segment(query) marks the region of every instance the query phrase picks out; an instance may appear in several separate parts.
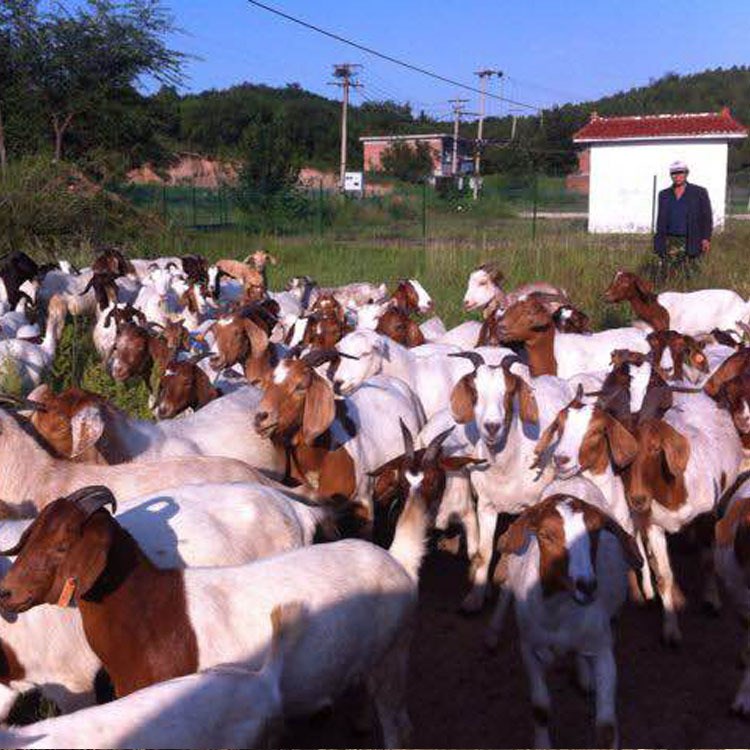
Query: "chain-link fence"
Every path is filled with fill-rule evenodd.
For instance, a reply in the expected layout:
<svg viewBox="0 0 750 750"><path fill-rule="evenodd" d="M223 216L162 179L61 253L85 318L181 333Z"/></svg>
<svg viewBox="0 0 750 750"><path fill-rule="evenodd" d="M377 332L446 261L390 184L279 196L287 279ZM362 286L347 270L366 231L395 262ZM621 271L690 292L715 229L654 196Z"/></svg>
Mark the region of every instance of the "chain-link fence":
<svg viewBox="0 0 750 750"><path fill-rule="evenodd" d="M320 183L270 199L229 186L209 188L192 185L119 185L115 190L139 207L155 212L170 226L204 229L230 227L273 234L304 234L366 237L372 239L392 239L415 240L459 234L480 225L488 233L510 222L528 222L530 234L534 235L537 221L544 219L570 220L583 226L587 220L589 196L579 181L539 174L485 176L477 201L468 178L460 188L455 183L406 185L377 179L368 183L363 196L342 195ZM750 214L750 169L729 175L727 193L727 216ZM649 181L648 195L655 200Z"/></svg>

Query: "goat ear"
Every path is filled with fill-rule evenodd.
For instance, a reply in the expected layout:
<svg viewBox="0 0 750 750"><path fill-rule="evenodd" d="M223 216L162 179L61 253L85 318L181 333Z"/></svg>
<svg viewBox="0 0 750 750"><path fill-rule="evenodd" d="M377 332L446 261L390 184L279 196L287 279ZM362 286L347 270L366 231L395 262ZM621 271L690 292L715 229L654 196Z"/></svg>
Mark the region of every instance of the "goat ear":
<svg viewBox="0 0 750 750"><path fill-rule="evenodd" d="M471 372L461 378L454 387L451 393L450 401L452 414L456 422L460 424L464 424L470 422L474 419L474 409L477 400L476 383L475 384L476 377L475 373Z"/></svg>
<svg viewBox="0 0 750 750"><path fill-rule="evenodd" d="M311 382L305 397L305 401L302 430L304 442L309 445L330 427L335 418L335 403L333 391L327 380L313 372Z"/></svg>
<svg viewBox="0 0 750 750"><path fill-rule="evenodd" d="M533 520L530 513L526 511L516 520L511 525L501 536L499 541L501 554L522 554L525 550L528 544L533 527Z"/></svg>
<svg viewBox="0 0 750 750"><path fill-rule="evenodd" d="M81 536L66 557L58 572L58 579L60 583L60 592L68 578L74 579L76 584L76 593L79 597L84 596L89 592L103 572L106 566L114 532L114 525L109 514L102 513L91 517L84 525L81 530Z"/></svg>
<svg viewBox="0 0 750 750"><path fill-rule="evenodd" d="M585 433L579 451L579 463L582 469L591 471L596 474L604 473L609 460L605 435L607 414L595 412Z"/></svg>
<svg viewBox="0 0 750 750"><path fill-rule="evenodd" d="M633 570L640 570L643 566L644 560L633 535L629 534L618 522L611 517L605 515L605 520L603 526L604 529L614 535L620 544L627 563Z"/></svg>
<svg viewBox="0 0 750 750"><path fill-rule="evenodd" d="M44 383L31 390L27 397L28 400L40 403L45 403L47 399L53 396L52 390L48 384Z"/></svg>
<svg viewBox="0 0 750 750"><path fill-rule="evenodd" d="M539 412L536 399L530 386L521 378L516 376L517 383L516 388L519 401L519 410L521 419L525 424L537 425L539 420Z"/></svg>
<svg viewBox="0 0 750 750"><path fill-rule="evenodd" d="M653 288L649 282L639 276L635 276L634 282L636 289L641 296L645 297L653 294Z"/></svg>
<svg viewBox="0 0 750 750"><path fill-rule="evenodd" d="M89 404L80 409L71 419L71 430L72 444L70 458L77 457L96 444L104 432L104 422L99 407L93 404Z"/></svg>
<svg viewBox="0 0 750 750"><path fill-rule="evenodd" d="M218 396L218 391L212 385L206 373L201 368L196 365L194 371L194 381L198 407L204 406Z"/></svg>
<svg viewBox="0 0 750 750"><path fill-rule="evenodd" d="M545 453L551 445L557 433L562 430L561 419L561 413L558 414L555 419L543 432L534 449L536 459L533 466L537 466Z"/></svg>
<svg viewBox="0 0 750 750"><path fill-rule="evenodd" d="M424 336L418 325L415 321L409 320L407 323L407 346L410 348L423 345L425 342Z"/></svg>
<svg viewBox="0 0 750 750"><path fill-rule="evenodd" d="M242 322L251 346L251 357L259 357L265 352L269 344L269 338L266 332L252 320L246 319Z"/></svg>
<svg viewBox="0 0 750 750"><path fill-rule="evenodd" d="M404 460L404 456L399 456L380 467L375 471L370 473L370 476L374 477L373 490L372 494L373 500L376 504L391 502L399 487L399 476L401 465Z"/></svg>
<svg viewBox="0 0 750 750"><path fill-rule="evenodd" d="M733 544L737 527L740 521L750 513L750 497L737 499L731 504L722 518L715 524L715 538L717 546L728 547Z"/></svg>
<svg viewBox="0 0 750 750"><path fill-rule="evenodd" d="M620 468L626 467L635 459L638 449L638 444L635 438L619 421L610 415L606 415L606 432L612 459L616 466Z"/></svg>
<svg viewBox="0 0 750 750"><path fill-rule="evenodd" d="M663 449L667 465L671 474L674 476L682 475L686 470L690 454L690 447L686 438L671 427L665 423L662 423L661 430L664 437L663 442Z"/></svg>

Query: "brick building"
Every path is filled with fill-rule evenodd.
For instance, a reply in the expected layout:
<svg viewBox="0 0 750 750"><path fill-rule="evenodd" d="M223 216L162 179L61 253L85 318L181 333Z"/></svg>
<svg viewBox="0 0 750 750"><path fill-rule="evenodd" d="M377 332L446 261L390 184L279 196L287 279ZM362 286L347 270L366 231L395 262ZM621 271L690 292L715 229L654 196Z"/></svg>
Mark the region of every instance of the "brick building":
<svg viewBox="0 0 750 750"><path fill-rule="evenodd" d="M367 136L359 138L363 145L364 172L375 172L382 171L382 158L383 152L397 142L404 142L414 148L417 143L426 143L430 148L433 160L433 177L451 176L453 145L453 136L448 134L415 134L413 135ZM458 174L470 174L473 170L472 141L459 138L458 145Z"/></svg>

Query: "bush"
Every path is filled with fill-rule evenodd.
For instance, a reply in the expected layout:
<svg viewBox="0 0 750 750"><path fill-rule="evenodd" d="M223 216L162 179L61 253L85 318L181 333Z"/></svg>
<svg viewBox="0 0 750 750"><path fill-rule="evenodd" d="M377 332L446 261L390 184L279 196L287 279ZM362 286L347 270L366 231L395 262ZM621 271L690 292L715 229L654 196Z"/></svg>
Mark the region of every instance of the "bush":
<svg viewBox="0 0 750 750"><path fill-rule="evenodd" d="M389 175L405 182L414 183L421 182L433 172L433 151L427 143L419 142L412 145L404 141L396 141L383 152L381 161L384 172Z"/></svg>
<svg viewBox="0 0 750 750"><path fill-rule="evenodd" d="M114 380L100 361L93 344L90 333L94 322L89 318L68 318L59 343L52 367L44 379L56 392L75 386L98 393L132 416L145 419L152 418L148 406L148 391L142 381L119 383Z"/></svg>
<svg viewBox="0 0 750 750"><path fill-rule="evenodd" d="M55 254L62 247L89 242L98 243L142 240L148 242L149 238L160 234L163 229L157 217L134 208L131 204L104 190L77 169L63 163L54 163L43 157L28 157L10 164L4 177L0 178L0 253L15 248L38 248L46 254Z"/></svg>

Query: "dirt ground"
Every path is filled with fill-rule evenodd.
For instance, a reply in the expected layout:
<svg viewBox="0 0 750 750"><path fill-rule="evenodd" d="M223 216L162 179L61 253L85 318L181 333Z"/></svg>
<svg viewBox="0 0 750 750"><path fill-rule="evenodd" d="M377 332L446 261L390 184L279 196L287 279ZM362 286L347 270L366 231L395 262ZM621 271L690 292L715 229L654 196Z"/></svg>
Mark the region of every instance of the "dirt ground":
<svg viewBox="0 0 750 750"><path fill-rule="evenodd" d="M682 540L672 545L675 572L689 602L681 617L684 641L679 649L668 649L660 644L660 606L627 605L616 627L619 680L618 707L622 746L644 748L733 748L750 746L750 724L730 715L728 710L742 674L737 664L743 629L728 602L719 617L706 615L700 607L700 578L695 551ZM533 739L529 697L518 646L514 616L508 617L499 649L489 654L482 641L490 610L477 617L465 617L456 611L466 584L466 560L432 552L423 567L420 594L420 618L412 653L409 698L410 717L414 726L413 746L423 748L529 747ZM593 744L593 701L573 687L572 664L562 664L551 675L553 741L560 747L587 747ZM350 748L379 746L380 738L375 730L368 734L354 732L350 718L356 703L354 696L346 696L331 713L289 725L283 740L284 747Z"/></svg>

